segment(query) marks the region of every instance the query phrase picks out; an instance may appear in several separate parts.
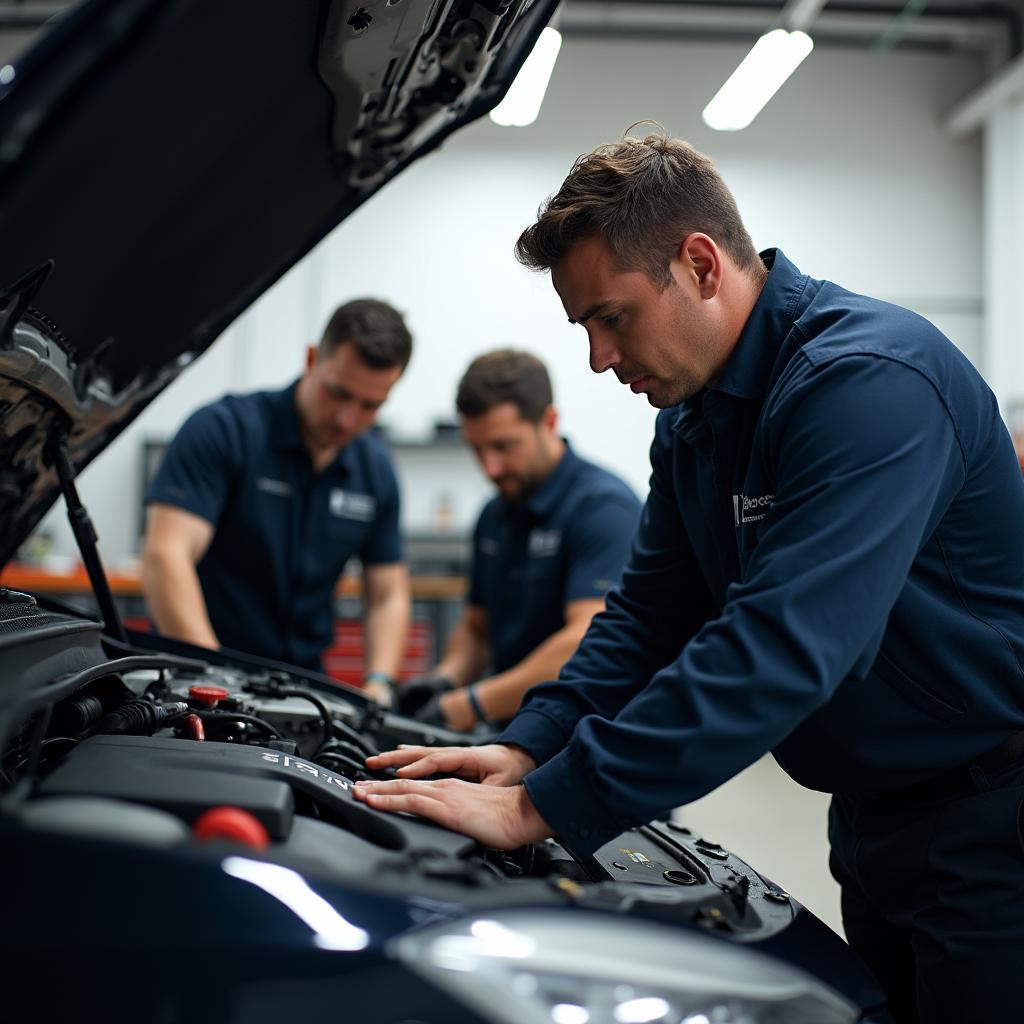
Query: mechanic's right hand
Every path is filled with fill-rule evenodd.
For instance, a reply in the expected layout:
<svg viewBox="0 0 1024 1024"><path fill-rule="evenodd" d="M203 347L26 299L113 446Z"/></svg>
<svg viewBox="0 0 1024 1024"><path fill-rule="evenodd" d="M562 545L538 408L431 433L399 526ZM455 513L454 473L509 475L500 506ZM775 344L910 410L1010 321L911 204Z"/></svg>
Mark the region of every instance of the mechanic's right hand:
<svg viewBox="0 0 1024 1024"><path fill-rule="evenodd" d="M403 715L409 716L413 715L427 704L432 698L455 688L454 682L445 676L437 674L430 674L409 680L397 690L398 710Z"/></svg>
<svg viewBox="0 0 1024 1024"><path fill-rule="evenodd" d="M538 765L523 748L514 745L491 744L475 747L431 747L404 745L397 749L367 758L366 765L374 771L395 767L398 778L417 779L432 775L453 775L466 780L494 786L515 786Z"/></svg>
<svg viewBox="0 0 1024 1024"><path fill-rule="evenodd" d="M379 811L413 813L464 834L487 846L509 851L527 844L539 842L553 834L551 826L542 818L523 787L490 787L448 778L431 781L396 779L381 781L357 781L352 790L354 798Z"/></svg>

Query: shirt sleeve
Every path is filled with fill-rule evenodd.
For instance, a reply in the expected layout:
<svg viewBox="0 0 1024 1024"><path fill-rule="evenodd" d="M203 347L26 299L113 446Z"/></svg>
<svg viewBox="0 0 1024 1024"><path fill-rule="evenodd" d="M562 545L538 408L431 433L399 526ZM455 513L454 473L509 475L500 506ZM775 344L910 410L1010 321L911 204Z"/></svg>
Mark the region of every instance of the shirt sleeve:
<svg viewBox="0 0 1024 1024"><path fill-rule="evenodd" d="M397 480L389 463L383 467L385 471L377 499L377 505L373 526L359 556L363 565L382 565L400 562L404 560L404 548L400 528L400 493Z"/></svg>
<svg viewBox="0 0 1024 1024"><path fill-rule="evenodd" d="M522 745L540 765L565 748L579 720L589 715L612 718L657 670L675 658L688 638L713 614L714 607L678 512L671 471L671 439L668 416L659 418L651 453L652 471L649 496L643 508L620 585L608 592L605 610L595 616L580 646L563 668L557 681L544 683L527 691L522 707L498 741Z"/></svg>
<svg viewBox="0 0 1024 1024"><path fill-rule="evenodd" d="M965 477L965 460L950 413L937 389L915 369L885 358L857 355L816 367L803 357L783 397L765 408L768 458L776 471L776 495L743 580L729 587L724 608L687 643L677 658L656 672L615 717L593 712L580 719L567 746L526 778L525 785L541 816L581 855L594 851L606 838L706 794L779 743L806 717L826 702L856 663L875 656L890 612L907 580L916 553L933 531ZM593 654L572 661L578 671Z"/></svg>
<svg viewBox="0 0 1024 1024"><path fill-rule="evenodd" d="M239 426L222 402L197 410L183 425L168 448L159 468L146 493L145 502L168 504L192 513L214 525L218 523L227 499L244 459Z"/></svg>
<svg viewBox="0 0 1024 1024"><path fill-rule="evenodd" d="M566 552L567 568L563 589L563 605L575 600L604 597L610 589L620 582L623 569L628 559L632 540L638 524L641 507L637 500L626 494L600 494L585 502L574 517L572 528L567 537L568 548Z"/></svg>

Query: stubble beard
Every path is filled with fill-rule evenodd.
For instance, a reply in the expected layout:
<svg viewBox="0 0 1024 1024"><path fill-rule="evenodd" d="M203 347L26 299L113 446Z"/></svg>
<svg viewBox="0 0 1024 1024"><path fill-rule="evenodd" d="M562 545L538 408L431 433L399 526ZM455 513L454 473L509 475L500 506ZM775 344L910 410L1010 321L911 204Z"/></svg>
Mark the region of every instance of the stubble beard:
<svg viewBox="0 0 1024 1024"><path fill-rule="evenodd" d="M507 503L521 504L528 500L540 487L547 478L551 470L543 465L543 452L538 452L537 461L521 475L508 477L517 483L513 493L509 494L499 488L499 492Z"/></svg>
<svg viewBox="0 0 1024 1024"><path fill-rule="evenodd" d="M689 348L694 358L690 369L681 369L670 381L666 381L656 394L654 390L648 392L648 400L653 407L661 409L673 407L697 395L709 385L709 373L700 374L700 366L712 367L714 360L713 355L715 348L714 337L706 325L702 323L686 305L680 302L673 318L673 331L679 339L679 345Z"/></svg>

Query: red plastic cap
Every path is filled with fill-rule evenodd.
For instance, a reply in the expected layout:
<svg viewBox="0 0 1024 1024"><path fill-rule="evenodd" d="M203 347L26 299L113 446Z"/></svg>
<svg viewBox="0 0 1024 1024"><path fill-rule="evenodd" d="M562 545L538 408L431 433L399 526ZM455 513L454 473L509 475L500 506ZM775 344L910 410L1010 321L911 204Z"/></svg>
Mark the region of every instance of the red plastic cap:
<svg viewBox="0 0 1024 1024"><path fill-rule="evenodd" d="M269 844L269 837L263 824L249 812L237 807L221 806L205 811L193 825L192 832L194 838L201 841L220 840L233 841L257 850L265 850Z"/></svg>
<svg viewBox="0 0 1024 1024"><path fill-rule="evenodd" d="M205 703L214 706L217 702L228 698L229 694L227 690L221 687L208 685L192 685L189 690L189 697L193 700Z"/></svg>

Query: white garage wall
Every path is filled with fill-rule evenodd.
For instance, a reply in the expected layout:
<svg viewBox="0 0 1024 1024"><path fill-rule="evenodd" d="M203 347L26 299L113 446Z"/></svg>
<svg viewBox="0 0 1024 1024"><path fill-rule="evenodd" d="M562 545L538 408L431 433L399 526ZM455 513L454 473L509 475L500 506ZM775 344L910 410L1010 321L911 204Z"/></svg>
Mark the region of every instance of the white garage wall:
<svg viewBox="0 0 1024 1024"><path fill-rule="evenodd" d="M475 124L392 183L357 212L238 321L200 362L162 396L82 477L81 490L95 517L107 563L123 563L135 553L140 443L145 438L169 436L190 410L225 391L277 385L299 371L304 344L316 338L335 304L362 293L388 298L407 313L418 344L410 369L395 390L381 419L398 434L423 437L436 419L450 419L454 385L471 356L494 345L517 345L540 353L553 371L565 431L579 451L617 470L643 494L646 489L646 453L654 411L607 375L596 377L587 370L584 329L569 326L546 277L530 274L513 262L512 244L543 198L557 188L576 155L616 136L638 118L654 118L716 157L759 246L781 245L804 270L912 307L929 316L977 360L981 317L981 158L978 140L952 140L941 127L942 114L977 82L983 69L970 57L916 53L875 54L832 48L817 49L750 129L729 136L708 131L698 112L742 56L745 48L729 44L615 43L568 37L565 42L541 117L531 129L499 129L487 121ZM401 454L407 528L425 528L442 491L455 496L455 525L469 523L486 489L467 462L440 473L436 462ZM48 518L58 553L74 551L61 514Z"/></svg>

